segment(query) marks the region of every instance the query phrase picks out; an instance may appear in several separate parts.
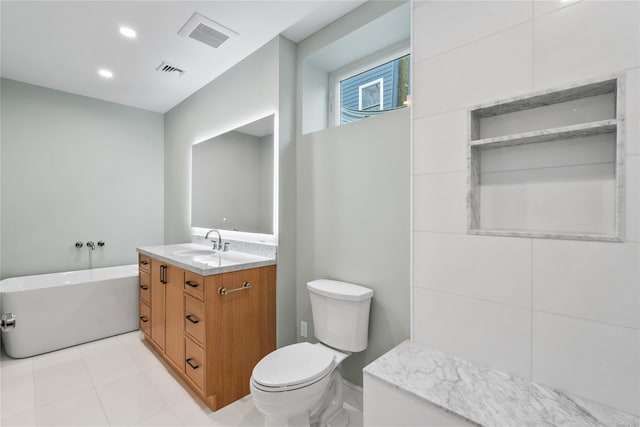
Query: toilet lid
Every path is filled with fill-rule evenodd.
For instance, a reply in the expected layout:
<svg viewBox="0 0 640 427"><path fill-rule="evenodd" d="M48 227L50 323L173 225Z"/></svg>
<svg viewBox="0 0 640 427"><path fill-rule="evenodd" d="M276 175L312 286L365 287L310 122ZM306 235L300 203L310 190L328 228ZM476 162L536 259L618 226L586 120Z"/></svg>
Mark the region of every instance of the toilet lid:
<svg viewBox="0 0 640 427"><path fill-rule="evenodd" d="M258 384L269 387L288 387L308 383L324 376L332 370L335 364L333 354L319 347L307 342L303 342L280 348L264 357L253 369L253 380Z"/></svg>

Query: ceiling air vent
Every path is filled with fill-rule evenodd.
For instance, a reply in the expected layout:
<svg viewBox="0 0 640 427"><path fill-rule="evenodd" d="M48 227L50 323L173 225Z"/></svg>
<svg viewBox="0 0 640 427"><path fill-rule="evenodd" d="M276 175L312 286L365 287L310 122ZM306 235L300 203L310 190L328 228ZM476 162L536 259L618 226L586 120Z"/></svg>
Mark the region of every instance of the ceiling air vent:
<svg viewBox="0 0 640 427"><path fill-rule="evenodd" d="M232 30L198 13L195 13L177 34L194 39L215 48L217 48L225 42L230 37L239 34Z"/></svg>
<svg viewBox="0 0 640 427"><path fill-rule="evenodd" d="M168 63L164 61L156 68L156 72L157 71L178 77L182 76L185 72L185 71Z"/></svg>

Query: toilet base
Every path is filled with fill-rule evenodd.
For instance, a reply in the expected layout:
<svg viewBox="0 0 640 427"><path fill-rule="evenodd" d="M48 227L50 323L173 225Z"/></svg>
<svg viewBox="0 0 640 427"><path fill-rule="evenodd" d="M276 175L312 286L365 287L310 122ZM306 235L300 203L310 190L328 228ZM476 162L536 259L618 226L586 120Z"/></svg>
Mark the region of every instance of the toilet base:
<svg viewBox="0 0 640 427"><path fill-rule="evenodd" d="M330 381L322 397L318 403L308 410L299 414L276 414L266 415L265 420L265 427L347 427L349 424L349 416L344 407L343 401L342 376L336 368L330 375Z"/></svg>

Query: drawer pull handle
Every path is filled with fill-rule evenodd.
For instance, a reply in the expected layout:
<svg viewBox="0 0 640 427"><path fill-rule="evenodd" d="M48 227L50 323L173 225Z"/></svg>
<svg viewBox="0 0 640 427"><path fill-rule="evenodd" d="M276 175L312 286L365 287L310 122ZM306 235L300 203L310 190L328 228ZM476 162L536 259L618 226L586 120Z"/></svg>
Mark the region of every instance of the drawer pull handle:
<svg viewBox="0 0 640 427"><path fill-rule="evenodd" d="M160 268L160 283L164 285L167 284L166 275L167 266L165 265L161 265Z"/></svg>
<svg viewBox="0 0 640 427"><path fill-rule="evenodd" d="M149 321L149 319L145 316L140 316L140 320L145 323Z"/></svg>
<svg viewBox="0 0 640 427"><path fill-rule="evenodd" d="M199 368L199 365L195 364L194 364L191 362L192 358L188 358L187 360L186 358L186 363L193 369L195 370Z"/></svg>
<svg viewBox="0 0 640 427"><path fill-rule="evenodd" d="M150 288L146 287L148 286L140 285L140 288L143 290L147 290Z"/></svg>
<svg viewBox="0 0 640 427"><path fill-rule="evenodd" d="M197 318L193 318L192 315L187 315L186 318L188 320L192 323L195 324L199 323L199 320Z"/></svg>
<svg viewBox="0 0 640 427"><path fill-rule="evenodd" d="M227 295L227 294L247 289L251 289L252 285L248 282L244 282L242 286L231 290L227 290L227 289L223 287L219 287L217 291L219 295Z"/></svg>
<svg viewBox="0 0 640 427"><path fill-rule="evenodd" d="M189 286L193 288L197 288L198 287L198 283L190 281L186 281L185 284L185 285Z"/></svg>
<svg viewBox="0 0 640 427"><path fill-rule="evenodd" d="M145 265L145 266L149 264L149 262L145 260L141 260L140 263L141 265Z"/></svg>

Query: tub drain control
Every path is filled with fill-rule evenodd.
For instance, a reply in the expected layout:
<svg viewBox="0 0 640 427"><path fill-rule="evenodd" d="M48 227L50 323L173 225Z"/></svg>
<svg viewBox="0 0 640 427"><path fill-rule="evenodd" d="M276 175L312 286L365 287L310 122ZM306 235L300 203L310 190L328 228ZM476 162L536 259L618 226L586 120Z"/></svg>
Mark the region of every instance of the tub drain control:
<svg viewBox="0 0 640 427"><path fill-rule="evenodd" d="M15 328L16 320L16 316L12 313L8 313L1 316L0 317L0 329L4 332L10 331L11 330Z"/></svg>

